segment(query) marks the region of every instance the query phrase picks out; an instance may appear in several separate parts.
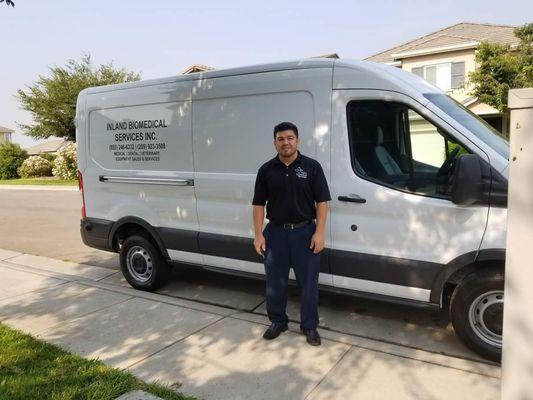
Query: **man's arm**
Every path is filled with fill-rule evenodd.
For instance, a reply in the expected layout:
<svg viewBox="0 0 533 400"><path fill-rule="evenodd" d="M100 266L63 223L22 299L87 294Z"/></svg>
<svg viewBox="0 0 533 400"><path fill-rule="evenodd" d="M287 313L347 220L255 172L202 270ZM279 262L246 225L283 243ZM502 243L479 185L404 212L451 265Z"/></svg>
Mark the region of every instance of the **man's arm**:
<svg viewBox="0 0 533 400"><path fill-rule="evenodd" d="M316 203L316 229L314 234L311 240L310 249L313 249L314 254L320 253L324 248L324 234L325 226L327 218L327 213L328 209L326 201L322 202Z"/></svg>
<svg viewBox="0 0 533 400"><path fill-rule="evenodd" d="M264 237L262 233L263 229L264 216L264 212L265 206L259 205L253 205L253 222L255 235L254 244L255 249L258 254L263 255L263 253L266 249L266 242Z"/></svg>

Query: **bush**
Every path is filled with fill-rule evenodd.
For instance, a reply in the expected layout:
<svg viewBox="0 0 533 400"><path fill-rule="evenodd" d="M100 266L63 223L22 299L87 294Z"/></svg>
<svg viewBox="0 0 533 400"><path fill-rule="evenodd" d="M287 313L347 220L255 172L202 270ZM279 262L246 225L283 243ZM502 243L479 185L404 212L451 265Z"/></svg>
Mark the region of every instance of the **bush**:
<svg viewBox="0 0 533 400"><path fill-rule="evenodd" d="M49 161L42 157L38 156L32 156L27 158L18 169L19 175L23 178L37 177L50 176L52 175L52 165Z"/></svg>
<svg viewBox="0 0 533 400"><path fill-rule="evenodd" d="M455 150L456 147L459 147L459 150L455 158L457 158L461 155L465 154L469 154L468 150L465 149L462 145L457 143L449 142L448 151L448 153L445 148L444 151L444 160L448 158L448 156L451 152Z"/></svg>
<svg viewBox="0 0 533 400"><path fill-rule="evenodd" d="M9 179L18 178L19 176L17 171L27 157L27 152L20 147L19 145L11 143L5 143L0 145L0 179Z"/></svg>
<svg viewBox="0 0 533 400"><path fill-rule="evenodd" d="M56 154L52 153L41 153L43 154L39 154L39 156L47 160L52 164L53 164L56 157Z"/></svg>
<svg viewBox="0 0 533 400"><path fill-rule="evenodd" d="M76 179L77 175L77 155L76 144L73 142L69 142L62 146L57 152L57 157L55 158L53 170L52 169L53 175L59 178L67 180L71 180Z"/></svg>

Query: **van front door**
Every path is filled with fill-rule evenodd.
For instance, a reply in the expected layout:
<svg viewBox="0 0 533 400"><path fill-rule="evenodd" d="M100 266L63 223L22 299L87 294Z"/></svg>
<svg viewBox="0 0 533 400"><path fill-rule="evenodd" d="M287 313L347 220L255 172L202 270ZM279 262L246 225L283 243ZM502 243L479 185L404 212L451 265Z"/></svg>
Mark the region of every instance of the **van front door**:
<svg viewBox="0 0 533 400"><path fill-rule="evenodd" d="M445 264L460 256L473 258L480 245L487 218L488 206L458 206L450 201L450 178L453 172L454 158L465 152L475 152L482 157L487 157L444 122L410 97L391 92L364 90L339 90L334 94L331 149L331 188L332 193L331 212L332 246L330 262L334 285L340 288L409 300L438 303L440 299L430 298L432 283Z"/></svg>

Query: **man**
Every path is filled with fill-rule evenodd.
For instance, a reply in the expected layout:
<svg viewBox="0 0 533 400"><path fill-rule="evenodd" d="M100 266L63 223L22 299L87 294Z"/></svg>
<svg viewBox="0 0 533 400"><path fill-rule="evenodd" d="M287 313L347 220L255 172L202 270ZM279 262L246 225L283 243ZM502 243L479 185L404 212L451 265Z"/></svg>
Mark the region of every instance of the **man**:
<svg viewBox="0 0 533 400"><path fill-rule="evenodd" d="M274 127L274 145L279 155L261 166L257 175L253 203L253 221L255 233L254 247L257 252L263 256L266 273L266 289L267 311L271 324L262 337L270 341L288 329L288 319L286 312L288 279L290 267L293 267L300 290L301 307L300 312L301 322L300 326L309 344L317 346L322 343L317 331L318 321L318 280L320 265L320 253L324 247L324 231L327 214L327 201L331 200L329 189L322 168L318 162L299 153L298 148L299 140L297 127L289 122L283 122ZM265 204L269 222L262 232Z"/></svg>

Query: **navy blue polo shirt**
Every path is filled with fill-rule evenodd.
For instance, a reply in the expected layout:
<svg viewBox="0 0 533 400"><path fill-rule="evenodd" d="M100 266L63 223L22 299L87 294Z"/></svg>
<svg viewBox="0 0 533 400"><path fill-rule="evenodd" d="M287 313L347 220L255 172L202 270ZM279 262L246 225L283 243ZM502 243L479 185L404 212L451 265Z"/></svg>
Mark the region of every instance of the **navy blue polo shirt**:
<svg viewBox="0 0 533 400"><path fill-rule="evenodd" d="M323 170L318 161L298 153L297 158L288 166L282 163L278 156L270 160L261 166L256 177L255 189L252 204L266 206L266 218L275 224L296 223L316 219L316 210L315 203L332 200Z"/></svg>

